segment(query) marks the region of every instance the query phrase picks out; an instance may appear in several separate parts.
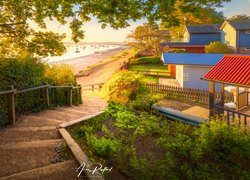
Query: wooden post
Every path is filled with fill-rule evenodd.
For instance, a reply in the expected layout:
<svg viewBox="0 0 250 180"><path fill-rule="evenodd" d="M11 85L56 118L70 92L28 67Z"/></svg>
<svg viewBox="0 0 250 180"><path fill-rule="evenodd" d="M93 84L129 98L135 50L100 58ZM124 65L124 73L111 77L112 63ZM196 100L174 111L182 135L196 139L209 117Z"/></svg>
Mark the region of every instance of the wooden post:
<svg viewBox="0 0 250 180"><path fill-rule="evenodd" d="M214 111L214 105L215 91L215 83L212 81L210 81L209 92L209 115L210 117L214 116L215 112Z"/></svg>
<svg viewBox="0 0 250 180"><path fill-rule="evenodd" d="M73 100L73 87L70 87L69 90L69 106L72 106L73 102L72 104Z"/></svg>
<svg viewBox="0 0 250 180"><path fill-rule="evenodd" d="M236 86L236 111L239 111L239 86Z"/></svg>
<svg viewBox="0 0 250 180"><path fill-rule="evenodd" d="M245 102L247 103L246 106L249 106L249 100L248 102L249 96L249 89L247 88L245 88L245 93L247 94L246 97L247 101Z"/></svg>
<svg viewBox="0 0 250 180"><path fill-rule="evenodd" d="M10 125L15 123L16 122L16 118L15 105L15 92L11 92L13 93L8 94L8 117L9 123ZM14 88L12 85L11 89L14 90Z"/></svg>
<svg viewBox="0 0 250 180"><path fill-rule="evenodd" d="M224 107L225 99L224 89L224 85L225 84L221 83L221 92L220 105L222 107ZM222 109L220 109L218 113L220 114L224 114L224 110Z"/></svg>
<svg viewBox="0 0 250 180"><path fill-rule="evenodd" d="M77 85L79 86L79 94L80 104L82 104L82 88L81 84Z"/></svg>
<svg viewBox="0 0 250 180"><path fill-rule="evenodd" d="M49 107L50 106L49 93L49 86L46 86L44 89L45 94L44 101L46 106Z"/></svg>

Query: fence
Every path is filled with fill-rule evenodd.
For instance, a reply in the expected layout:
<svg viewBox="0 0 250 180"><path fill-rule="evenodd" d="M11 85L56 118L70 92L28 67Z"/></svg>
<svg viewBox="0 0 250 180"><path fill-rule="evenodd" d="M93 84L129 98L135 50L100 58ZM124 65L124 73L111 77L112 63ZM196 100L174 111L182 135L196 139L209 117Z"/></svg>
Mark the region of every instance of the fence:
<svg viewBox="0 0 250 180"><path fill-rule="evenodd" d="M249 123L248 125L248 121L250 121L250 116L249 114L245 114L228 108L222 107L220 105L216 104L214 105L216 113L217 114L219 114L223 117L219 119L226 120L228 125L230 125L230 122L237 121L238 125L242 125L240 124L246 125L244 126L250 125Z"/></svg>
<svg viewBox="0 0 250 180"><path fill-rule="evenodd" d="M84 85L82 86L82 90L90 90L94 92L95 90L99 90L99 92L102 88L104 84L105 83L96 83L98 84Z"/></svg>
<svg viewBox="0 0 250 180"><path fill-rule="evenodd" d="M208 104L209 100L209 91L207 90L202 89L184 88L172 86L164 85L165 84L148 83L147 85L150 91L154 93L160 93L164 94L168 97L173 98L187 100ZM233 101L234 97L233 93L227 92L225 92L224 99L225 102L229 102ZM216 101L220 101L221 99L221 92L217 92L215 93Z"/></svg>
<svg viewBox="0 0 250 180"><path fill-rule="evenodd" d="M148 70L150 71L142 70L134 70L135 72L140 73L141 73L146 76L151 76L159 78L160 77L171 77L171 76L170 72L159 71L155 70Z"/></svg>
<svg viewBox="0 0 250 180"><path fill-rule="evenodd" d="M1 102L0 111L1 109L0 116L1 121L1 113L3 117L8 119L7 124L11 124L15 123L17 114L21 114L26 113L31 111L29 110L35 111L39 111L47 107L55 105L67 105L72 106L73 104L77 104L82 103L81 90L82 86L55 86L45 85L22 90L17 90L12 87L11 90L4 91L0 92Z"/></svg>

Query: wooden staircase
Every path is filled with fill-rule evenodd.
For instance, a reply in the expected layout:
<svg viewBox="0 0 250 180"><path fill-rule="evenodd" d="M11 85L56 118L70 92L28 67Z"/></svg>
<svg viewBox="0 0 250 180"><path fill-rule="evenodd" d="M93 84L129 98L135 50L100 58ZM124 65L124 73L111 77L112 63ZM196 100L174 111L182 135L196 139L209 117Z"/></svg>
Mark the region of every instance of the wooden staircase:
<svg viewBox="0 0 250 180"><path fill-rule="evenodd" d="M4 129L0 130L0 179L26 179L24 180L33 179L46 179L61 180L59 179L71 180L78 179L76 169L79 165L77 161L73 158L66 160L58 158L57 147L63 147L64 143L58 132L57 128L60 124L74 120L103 110L107 105L107 103L101 99L93 97L89 99L85 99L81 105L69 107L60 107L53 110L45 110L38 113L31 114L18 117L17 123Z"/></svg>

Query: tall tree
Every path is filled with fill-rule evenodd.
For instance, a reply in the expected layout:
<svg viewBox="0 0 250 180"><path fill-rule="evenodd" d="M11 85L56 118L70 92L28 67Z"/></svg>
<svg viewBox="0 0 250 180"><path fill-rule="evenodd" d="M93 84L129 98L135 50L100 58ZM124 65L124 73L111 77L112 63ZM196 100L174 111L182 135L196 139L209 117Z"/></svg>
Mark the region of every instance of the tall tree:
<svg viewBox="0 0 250 180"><path fill-rule="evenodd" d="M167 22L166 27L178 26L182 19L176 15L179 10L184 13L190 13L192 14L196 12L200 9L209 7L209 8L221 6L221 2L228 2L231 0L148 0L84 0L52 0L0 0L0 40L6 40L11 43L15 43L15 46L23 48L29 47L30 37L38 37L35 35L40 35L47 39L51 38L51 34L47 32L42 32L38 33L31 29L29 22L36 23L41 28L46 29L45 19L56 20L62 24L66 24L69 20L69 26L72 30L72 40L76 42L85 37L82 28L84 22L90 21L91 17L95 17L101 23L103 28L104 28L108 25L115 29L122 28L129 26L129 20L136 20L145 17L151 22L158 21ZM50 43L43 43L44 49L54 49L54 46L50 47ZM57 35L53 36L54 40L62 41L63 36ZM58 54L62 53L62 49L56 53ZM177 5L179 8L175 9ZM58 45L62 45L59 42Z"/></svg>
<svg viewBox="0 0 250 180"><path fill-rule="evenodd" d="M152 54L155 55L159 55L160 51L161 53L161 48L160 43L168 41L170 38L169 31L163 30L159 30L159 29L158 25L152 24L154 25L147 23L149 24L145 24L142 26L138 26L128 37L131 41L130 40L130 45L137 49L139 51L148 51Z"/></svg>

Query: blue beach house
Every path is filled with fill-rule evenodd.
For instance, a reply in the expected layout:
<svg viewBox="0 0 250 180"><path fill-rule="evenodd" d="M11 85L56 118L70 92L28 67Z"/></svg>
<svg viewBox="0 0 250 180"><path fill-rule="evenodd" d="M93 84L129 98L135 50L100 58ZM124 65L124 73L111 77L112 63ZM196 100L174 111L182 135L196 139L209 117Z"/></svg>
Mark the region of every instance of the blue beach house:
<svg viewBox="0 0 250 180"><path fill-rule="evenodd" d="M185 26L185 28L183 34L183 42L176 42L162 43L163 51L167 51L173 48L183 49L190 53L205 53L205 45L207 45L215 41L220 41L221 39L221 35L220 24L212 24L208 25L201 25L189 26Z"/></svg>
<svg viewBox="0 0 250 180"><path fill-rule="evenodd" d="M234 51L235 53L240 54L250 54L250 19L248 20L240 20L228 21L230 20L225 21L221 27L222 35L221 42L226 44L231 47Z"/></svg>

